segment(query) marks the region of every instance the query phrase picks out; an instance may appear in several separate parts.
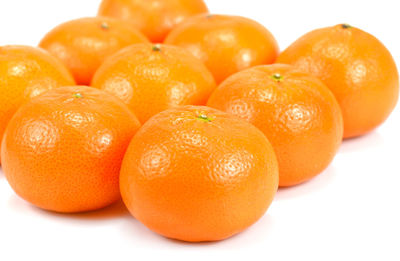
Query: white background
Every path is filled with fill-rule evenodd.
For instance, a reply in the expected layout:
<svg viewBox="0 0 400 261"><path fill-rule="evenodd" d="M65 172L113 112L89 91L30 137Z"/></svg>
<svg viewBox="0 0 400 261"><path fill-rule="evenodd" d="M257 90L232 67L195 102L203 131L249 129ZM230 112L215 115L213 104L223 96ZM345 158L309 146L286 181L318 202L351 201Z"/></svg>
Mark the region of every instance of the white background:
<svg viewBox="0 0 400 261"><path fill-rule="evenodd" d="M256 224L246 231L230 239L215 243L190 244L166 239L151 232L130 216L121 203L103 210L85 214L63 215L43 211L33 207L16 196L9 187L4 176L0 170L0 260L170 260L222 260L262 260L400 260L400 120L400 105L396 110L385 124L369 135L359 138L345 141L332 165L322 174L313 180L300 186L280 190L267 214ZM276 37L282 49L303 34L315 28L346 22L374 34L386 45L400 66L399 8L398 1L363 1L337 0L333 1L309 0L296 1L280 0L207 0L208 5L213 13L237 14L253 18L266 26ZM36 45L44 34L57 24L75 18L95 15L100 0L0 0L0 45L11 44Z"/></svg>

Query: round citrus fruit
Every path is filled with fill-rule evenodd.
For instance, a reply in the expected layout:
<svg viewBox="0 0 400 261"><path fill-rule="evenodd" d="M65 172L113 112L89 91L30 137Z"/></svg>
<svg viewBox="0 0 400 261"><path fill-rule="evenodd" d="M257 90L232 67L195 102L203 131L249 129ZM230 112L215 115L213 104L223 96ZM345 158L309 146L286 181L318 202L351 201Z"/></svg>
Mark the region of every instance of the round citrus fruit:
<svg viewBox="0 0 400 261"><path fill-rule="evenodd" d="M273 199L278 186L278 166L275 154L265 135L254 126L229 114L203 106L182 106L161 112L145 123L132 140L125 155L121 169L120 184L122 198L133 216L153 231L170 238L192 242L221 240L240 232L258 220L265 212Z"/></svg>
<svg viewBox="0 0 400 261"><path fill-rule="evenodd" d="M161 43L165 37L172 28L188 17L198 14L204 13L208 13L208 9L203 0L103 0L98 13L101 16L113 17L129 21L133 27L137 28L143 32L151 41Z"/></svg>
<svg viewBox="0 0 400 261"><path fill-rule="evenodd" d="M392 56L382 43L373 36L361 30L345 24L315 30L305 35L296 41L282 53L278 59L279 62L291 64L302 70L318 77L329 87L336 97L341 107L344 120L344 137L348 138L362 135L374 129L386 120L396 105L399 93L399 75Z"/></svg>
<svg viewBox="0 0 400 261"><path fill-rule="evenodd" d="M5 129L9 121L15 112L20 106L31 98L51 89L62 86L69 85L74 85L74 80L63 64L44 51L36 48L24 46L5 46L0 48L0 143Z"/></svg>
<svg viewBox="0 0 400 261"><path fill-rule="evenodd" d="M125 23L121 21L109 18L82 18L64 23L51 30L42 40L39 45L61 60L73 74L78 85L79 84L86 85L90 84L92 77L98 68L106 58L123 48L132 44L149 42L147 38L137 30Z"/></svg>
<svg viewBox="0 0 400 261"><path fill-rule="evenodd" d="M166 38L165 43L179 46L187 49L194 55L203 61L213 74L218 84L232 74L256 65L273 63L277 57L279 49L276 41L271 33L262 25L252 20L243 17L222 15L200 15L195 17L188 19L175 28Z"/></svg>
<svg viewBox="0 0 400 261"><path fill-rule="evenodd" d="M43 209L61 212L76 212L93 210L104 207L120 199L119 184L119 173L122 159L131 139L141 124L123 102L105 92L92 88L75 86L77 87L63 87L52 90L34 98L20 108L9 123L4 136L1 153L3 162L3 169L8 181L17 194L26 200Z"/></svg>
<svg viewBox="0 0 400 261"><path fill-rule="evenodd" d="M267 136L275 150L279 163L280 175L279 186L291 186L307 181L324 170L333 159L342 141L343 129L343 123L340 108L332 93L322 82L315 77L295 70L292 66L275 64L255 67L235 74L222 83L211 96L208 102L208 106L225 111L248 121L256 126Z"/></svg>
<svg viewBox="0 0 400 261"><path fill-rule="evenodd" d="M177 47L164 45L138 44L124 49L108 59L98 70L93 79L92 86L106 91L115 95L128 104L138 118L143 123L157 113L174 106L183 105L205 105L209 96L216 87L215 82L211 74L202 62L197 59L185 50Z"/></svg>

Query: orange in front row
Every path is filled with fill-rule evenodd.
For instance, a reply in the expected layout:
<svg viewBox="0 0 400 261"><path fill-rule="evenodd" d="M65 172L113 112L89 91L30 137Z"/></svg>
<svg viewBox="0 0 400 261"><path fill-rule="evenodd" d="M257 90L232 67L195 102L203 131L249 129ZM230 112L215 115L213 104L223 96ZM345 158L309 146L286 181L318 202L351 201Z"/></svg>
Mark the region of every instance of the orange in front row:
<svg viewBox="0 0 400 261"><path fill-rule="evenodd" d="M203 106L185 106L167 110L158 114L145 123L131 141L122 164L120 180L121 194L126 205L135 218L152 230L167 237L191 242L222 240L242 231L258 220L265 212L272 201L278 187L278 164L272 147L263 133L251 124L223 112Z"/></svg>
<svg viewBox="0 0 400 261"><path fill-rule="evenodd" d="M132 137L140 126L139 122L127 107L119 100L106 93L96 89L87 87L62 87L47 92L33 99L21 107L10 122L4 136L1 153L3 170L9 183L18 195L40 208L60 212L79 212L93 210L104 207L120 199L119 182L119 173L122 160L126 149Z"/></svg>

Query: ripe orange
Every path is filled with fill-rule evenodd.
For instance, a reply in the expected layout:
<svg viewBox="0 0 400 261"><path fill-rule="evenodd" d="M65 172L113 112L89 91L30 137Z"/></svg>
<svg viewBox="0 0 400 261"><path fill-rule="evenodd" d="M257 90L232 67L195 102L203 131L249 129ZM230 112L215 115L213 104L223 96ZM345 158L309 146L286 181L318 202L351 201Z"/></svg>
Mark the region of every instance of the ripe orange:
<svg viewBox="0 0 400 261"><path fill-rule="evenodd" d="M151 41L161 43L165 37L172 28L188 17L198 14L204 13L208 13L208 9L203 0L103 0L98 13L101 16L107 16L122 19L131 22L132 26L142 31Z"/></svg>
<svg viewBox="0 0 400 261"><path fill-rule="evenodd" d="M24 46L0 46L0 143L6 127L9 121L15 112L20 106L31 98L51 89L66 85L74 85L74 81L72 77L65 67L61 63L46 52L36 48Z"/></svg>
<svg viewBox="0 0 400 261"><path fill-rule="evenodd" d="M242 231L255 222L265 213L276 192L278 184L278 167L275 154L266 137L256 128L247 122L219 111L203 106L183 106L161 112L145 123L130 143L121 168L120 185L122 197L132 215L152 230L167 237L187 241L212 241L224 239Z"/></svg>
<svg viewBox="0 0 400 261"><path fill-rule="evenodd" d="M132 44L149 42L147 38L138 31L127 24L121 21L109 18L82 18L64 23L58 26L48 33L42 40L39 45L61 60L73 74L77 83L84 85L89 85L95 72L105 59L123 48Z"/></svg>
<svg viewBox="0 0 400 261"><path fill-rule="evenodd" d="M324 170L333 159L341 143L343 132L343 123L340 108L332 93L320 80L308 74L302 73L296 70L292 66L275 64L273 65L255 67L235 74L222 83L211 96L208 102L208 106L228 112L250 122L260 129L267 136L274 148L278 159L280 171L279 186L290 186L298 184L310 179Z"/></svg>
<svg viewBox="0 0 400 261"><path fill-rule="evenodd" d="M138 44L129 47L116 54L106 61L99 69L93 79L92 86L106 91L115 95L127 103L137 116L142 123L146 121L155 114L169 108L180 105L205 105L209 96L216 87L214 79L202 62L198 60L185 50L177 47L164 45Z"/></svg>
<svg viewBox="0 0 400 261"><path fill-rule="evenodd" d="M331 90L335 95L341 107L344 120L344 137L348 138L362 135L372 130L385 121L396 105L399 93L399 75L392 56L382 43L373 36L359 29L350 26L345 24L315 30L303 36L286 49L278 58L278 62L291 64L304 71L319 77Z"/></svg>
<svg viewBox="0 0 400 261"><path fill-rule="evenodd" d="M265 27L254 21L243 17L222 15L200 15L195 17L188 19L175 28L166 38L165 43L179 46L185 48L197 57L203 61L213 74L218 84L234 73L256 65L273 63L277 57L279 49L276 41L273 36Z"/></svg>
<svg viewBox="0 0 400 261"><path fill-rule="evenodd" d="M140 125L133 113L118 99L102 91L93 88L79 87L62 87L47 92L33 99L21 107L10 122L4 136L1 153L3 161L3 169L8 181L17 194L26 200L41 208L59 212L76 212L92 210L107 206L120 198L119 185L119 173L122 159L132 137Z"/></svg>

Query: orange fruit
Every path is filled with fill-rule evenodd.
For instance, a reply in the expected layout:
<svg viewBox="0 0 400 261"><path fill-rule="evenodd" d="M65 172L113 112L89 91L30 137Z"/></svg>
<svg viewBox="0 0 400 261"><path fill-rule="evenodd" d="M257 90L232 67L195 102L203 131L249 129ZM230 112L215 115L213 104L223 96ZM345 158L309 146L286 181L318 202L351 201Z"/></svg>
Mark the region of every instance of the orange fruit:
<svg viewBox="0 0 400 261"><path fill-rule="evenodd" d="M188 19L172 30L165 40L165 43L179 46L187 49L194 55L203 61L213 74L217 82L220 83L229 76L237 72L256 65L273 63L277 57L279 49L276 41L271 33L262 25L252 20L243 17L222 15L201 15Z"/></svg>
<svg viewBox="0 0 400 261"><path fill-rule="evenodd" d="M64 65L46 52L36 48L24 46L0 46L0 142L7 125L9 121L18 108L32 97L36 96L48 90L65 85L74 85L74 80Z"/></svg>
<svg viewBox="0 0 400 261"><path fill-rule="evenodd" d="M40 208L60 212L76 212L93 210L104 207L120 199L119 184L119 173L122 159L132 137L140 125L133 113L118 99L102 91L88 87L76 86L74 87L63 87L52 90L34 98L19 109L10 122L4 136L1 153L3 162L3 170L9 183L18 195Z"/></svg>
<svg viewBox="0 0 400 261"><path fill-rule="evenodd" d="M344 121L344 137L349 138L362 135L374 129L386 120L396 105L399 93L399 75L393 58L384 45L373 36L361 30L345 24L315 30L303 36L286 49L278 58L278 62L291 64L302 70L318 77L327 85L337 98L342 110Z"/></svg>
<svg viewBox="0 0 400 261"><path fill-rule="evenodd" d="M275 154L269 142L262 132L247 122L217 110L202 106L182 106L161 112L145 123L132 140L125 155L121 169L120 184L122 198L133 216L153 231L170 238L191 242L221 240L240 232L258 220L266 211L274 197L278 184L278 167Z"/></svg>
<svg viewBox="0 0 400 261"><path fill-rule="evenodd" d="M185 50L174 46L143 44L137 44L129 47L116 54L106 61L99 69L93 79L92 86L106 91L115 95L128 104L143 124L146 121L152 116L168 108L180 105L205 105L209 96L216 87L214 79L203 63L194 57Z"/></svg>
<svg viewBox="0 0 400 261"><path fill-rule="evenodd" d="M145 36L135 29L123 22L115 19L94 17L92 18L82 18L64 23L51 30L41 41L39 46L47 50L56 57L60 59L73 74L77 83L84 85L89 85L95 72L105 59L125 47L137 43L142 43L149 42Z"/></svg>
<svg viewBox="0 0 400 261"><path fill-rule="evenodd" d="M332 93L322 82L315 77L298 71L291 66L275 64L255 67L235 74L222 83L211 96L207 105L214 108L222 110L246 120L258 127L268 138L273 146L278 158L280 173L279 183L281 187L299 184L308 180L320 173L327 167L334 157L341 143L343 132L343 123L340 108Z"/></svg>
<svg viewBox="0 0 400 261"><path fill-rule="evenodd" d="M133 27L137 28L143 32L152 42L162 42L170 30L175 26L180 23L188 17L198 14L204 13L208 13L208 9L203 0L103 0L98 11L98 15L112 17L129 21Z"/></svg>

